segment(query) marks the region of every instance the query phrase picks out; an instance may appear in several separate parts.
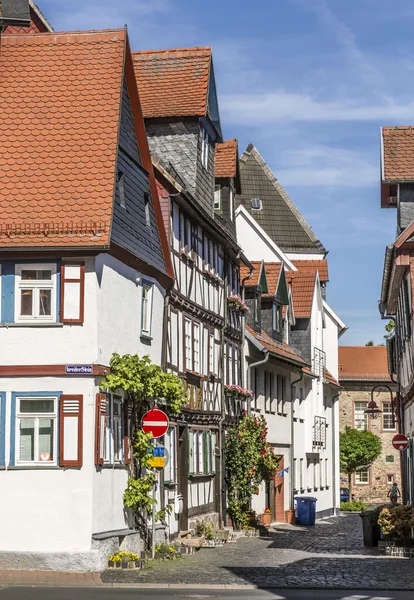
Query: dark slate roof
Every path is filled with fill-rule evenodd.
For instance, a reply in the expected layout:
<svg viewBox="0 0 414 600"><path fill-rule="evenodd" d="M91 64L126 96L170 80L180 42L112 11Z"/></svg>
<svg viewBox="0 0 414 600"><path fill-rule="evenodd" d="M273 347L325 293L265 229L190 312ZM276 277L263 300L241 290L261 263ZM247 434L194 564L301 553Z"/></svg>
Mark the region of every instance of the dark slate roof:
<svg viewBox="0 0 414 600"><path fill-rule="evenodd" d="M274 242L285 252L327 253L327 251L274 175L256 148L250 143L240 159L241 194L236 196L236 206L242 205L255 219ZM262 210L253 210L251 204L252 198L259 198L262 203Z"/></svg>

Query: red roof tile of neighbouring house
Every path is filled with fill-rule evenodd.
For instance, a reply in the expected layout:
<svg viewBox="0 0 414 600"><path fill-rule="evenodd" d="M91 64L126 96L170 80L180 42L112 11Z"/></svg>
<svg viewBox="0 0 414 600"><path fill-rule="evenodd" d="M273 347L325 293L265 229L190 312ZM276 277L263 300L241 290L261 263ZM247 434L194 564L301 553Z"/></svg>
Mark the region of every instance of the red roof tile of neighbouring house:
<svg viewBox="0 0 414 600"><path fill-rule="evenodd" d="M126 40L126 30L4 36L1 43L0 68L2 79L0 90L0 171L7 174L0 187L0 244L12 247L35 246L103 246L108 244L112 214L119 123Z"/></svg>
<svg viewBox="0 0 414 600"><path fill-rule="evenodd" d="M255 286L259 284L260 271L262 263L261 261L252 261L251 263L254 268L253 274L250 279L246 280L244 284L246 287ZM240 283L250 275L250 268L242 263L240 266Z"/></svg>
<svg viewBox="0 0 414 600"><path fill-rule="evenodd" d="M133 53L134 66L137 80L139 85L141 102L145 118L181 116L207 116L208 96L211 61L211 47L196 47L165 50L152 50Z"/></svg>
<svg viewBox="0 0 414 600"><path fill-rule="evenodd" d="M325 282L329 281L328 268L328 263L326 259L322 260L297 260L293 261L294 266L301 272L307 272L316 273L316 269L318 272L320 281Z"/></svg>
<svg viewBox="0 0 414 600"><path fill-rule="evenodd" d="M390 377L388 371L387 350L385 346L339 346L339 380L361 380L384 381L390 381Z"/></svg>
<svg viewBox="0 0 414 600"><path fill-rule="evenodd" d="M329 370L325 368L324 373L324 378L326 382L332 385L339 387L341 387L339 383L330 372Z"/></svg>
<svg viewBox="0 0 414 600"><path fill-rule="evenodd" d="M301 366L306 366L307 363L303 360L301 356L294 351L286 342L278 342L266 334L263 330L259 333L255 331L249 326L245 324L246 331L252 336L268 351L282 360Z"/></svg>
<svg viewBox="0 0 414 600"><path fill-rule="evenodd" d="M237 164L237 139L232 139L216 144L215 171L215 178L233 178L236 176Z"/></svg>
<svg viewBox="0 0 414 600"><path fill-rule="evenodd" d="M395 181L414 180L414 126L399 126L397 127L384 127L382 130L382 143L383 151L382 155L383 167L383 181Z"/></svg>

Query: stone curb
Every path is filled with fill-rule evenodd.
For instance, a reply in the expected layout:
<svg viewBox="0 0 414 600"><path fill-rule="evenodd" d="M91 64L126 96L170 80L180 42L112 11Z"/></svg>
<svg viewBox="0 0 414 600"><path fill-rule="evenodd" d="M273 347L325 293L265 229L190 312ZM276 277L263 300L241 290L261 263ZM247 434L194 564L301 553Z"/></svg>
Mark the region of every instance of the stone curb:
<svg viewBox="0 0 414 600"><path fill-rule="evenodd" d="M112 583L92 584L86 583L82 584L76 583L38 583L34 584L24 583L9 582L7 583L0 583L0 590L12 587L27 588L42 588L99 589L105 588L110 589L164 589L205 590L206 588L216 590L291 590L306 590L353 591L365 591L373 593L382 592L414 592L414 588L400 587L369 587L349 586L343 585L337 586L323 585L317 586L289 585L270 585L266 586L247 584L184 584L130 583Z"/></svg>

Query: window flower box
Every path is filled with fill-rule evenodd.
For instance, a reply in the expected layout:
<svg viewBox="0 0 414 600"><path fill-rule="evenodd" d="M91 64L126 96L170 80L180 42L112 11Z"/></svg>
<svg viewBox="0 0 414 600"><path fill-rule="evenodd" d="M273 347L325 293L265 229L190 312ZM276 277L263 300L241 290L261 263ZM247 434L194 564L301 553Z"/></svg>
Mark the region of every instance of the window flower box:
<svg viewBox="0 0 414 600"><path fill-rule="evenodd" d="M227 299L227 304L230 310L243 314L250 312L250 310L246 304L242 299L240 296L231 294Z"/></svg>
<svg viewBox="0 0 414 600"><path fill-rule="evenodd" d="M235 384L225 385L225 395L242 400L248 400L253 398L253 394L252 390L245 389L240 386Z"/></svg>

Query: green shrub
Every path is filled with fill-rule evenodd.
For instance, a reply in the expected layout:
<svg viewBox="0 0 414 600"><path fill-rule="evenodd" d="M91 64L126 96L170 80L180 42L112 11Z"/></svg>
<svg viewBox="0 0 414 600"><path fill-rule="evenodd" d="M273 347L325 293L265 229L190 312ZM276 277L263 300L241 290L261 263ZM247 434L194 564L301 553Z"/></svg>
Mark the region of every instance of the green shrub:
<svg viewBox="0 0 414 600"><path fill-rule="evenodd" d="M208 540L213 540L214 538L213 529L213 525L211 524L207 524L200 521L196 521L195 535L198 537L204 537Z"/></svg>
<svg viewBox="0 0 414 600"><path fill-rule="evenodd" d="M378 519L378 524L380 527L383 534L388 538L401 539L409 539L411 534L411 529L414 525L414 510L411 506L395 505L383 506Z"/></svg>
<svg viewBox="0 0 414 600"><path fill-rule="evenodd" d="M340 508L342 511L351 512L360 512L366 510L367 506L364 502L360 501L354 501L341 502L340 504Z"/></svg>

